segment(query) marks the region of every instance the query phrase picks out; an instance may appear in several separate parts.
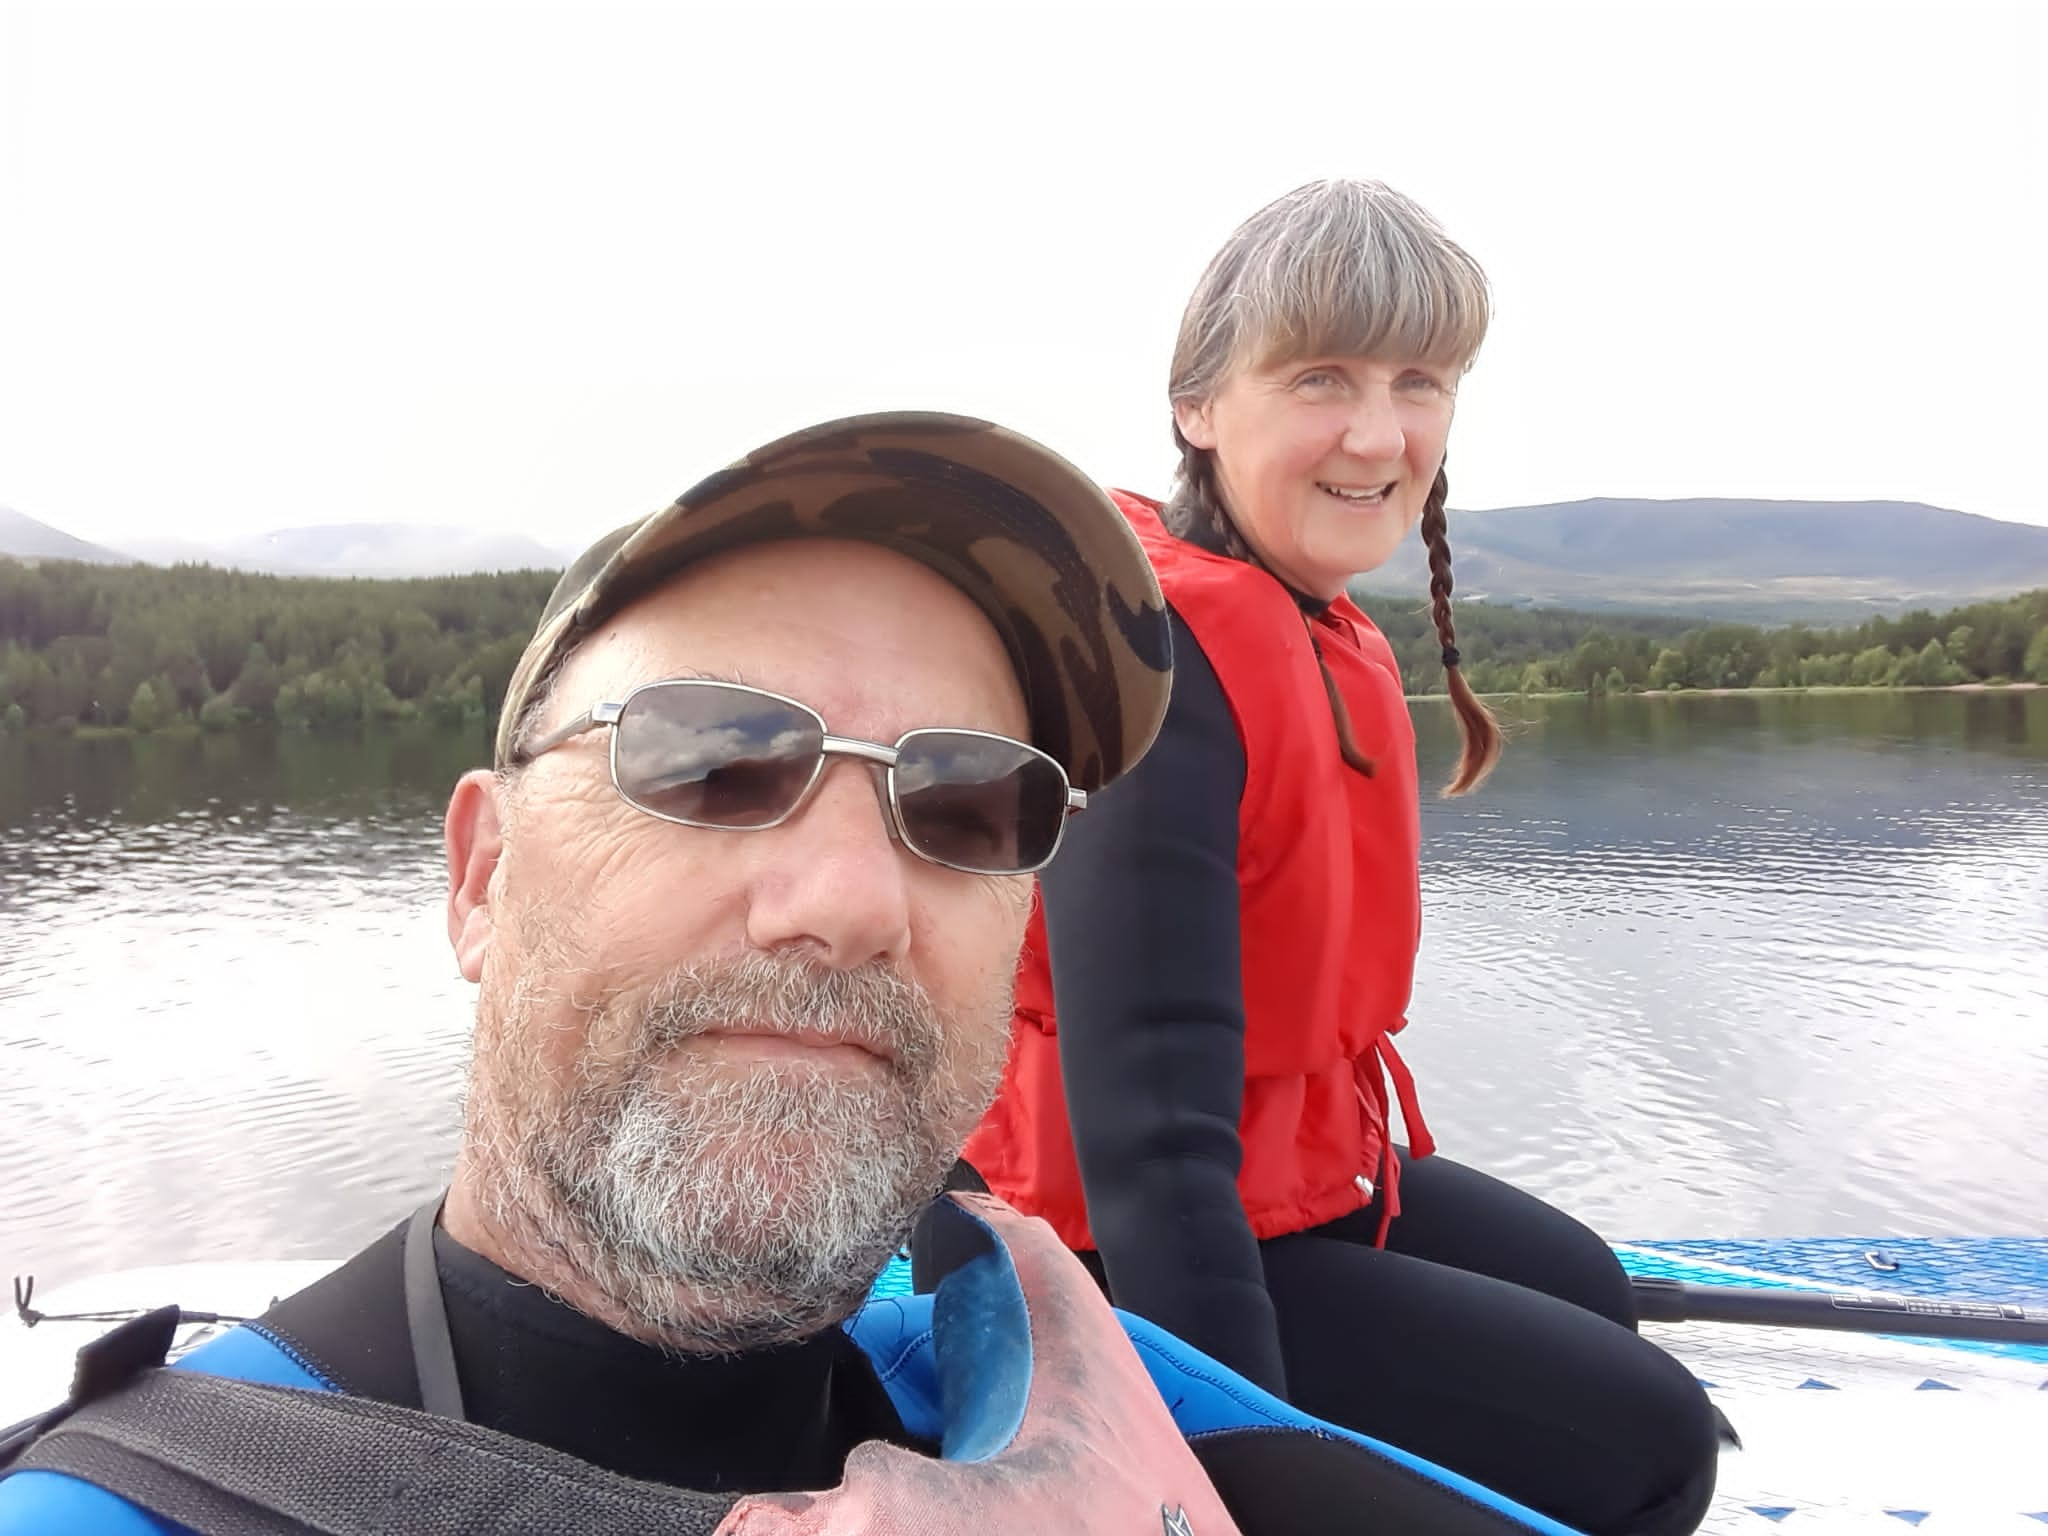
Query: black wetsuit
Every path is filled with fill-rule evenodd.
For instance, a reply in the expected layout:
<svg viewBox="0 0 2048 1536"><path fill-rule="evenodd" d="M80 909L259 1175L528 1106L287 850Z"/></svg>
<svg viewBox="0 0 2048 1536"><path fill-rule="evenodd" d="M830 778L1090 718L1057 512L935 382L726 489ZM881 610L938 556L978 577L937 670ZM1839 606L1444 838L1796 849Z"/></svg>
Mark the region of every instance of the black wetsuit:
<svg viewBox="0 0 2048 1536"><path fill-rule="evenodd" d="M1114 1303L1148 1318L1303 1409L1427 1457L1590 1533L1675 1533L1693 1530L1711 1498L1718 1451L1713 1408L1687 1370L1637 1336L1629 1282L1606 1243L1575 1220L1518 1190L1438 1156L1403 1163L1401 1213L1377 1249L1378 1203L1317 1229L1256 1242L1236 1192L1244 1060L1235 862L1245 754L1222 686L1185 622L1172 616L1176 682L1158 746L1069 825L1059 856L1042 877L1068 1109L1098 1252L1082 1255ZM1142 899L1149 932L1175 935L1175 953L1138 966L1094 937L1127 930L1120 913ZM954 1262L921 1228L913 1249L919 1289L929 1288ZM1213 879L1161 878L1164 870L1211 870ZM1171 1098L1132 1085L1172 1081Z"/></svg>
<svg viewBox="0 0 2048 1536"><path fill-rule="evenodd" d="M868 1358L843 1330L831 1327L796 1345L729 1356L676 1357L612 1331L435 1230L435 1256L468 1420L549 1446L620 1474L708 1492L822 1489L838 1485L847 1453L862 1440L881 1439L933 1452L908 1436ZM264 1326L345 1392L408 1407L422 1406L404 1300L401 1226L328 1276L271 1310Z"/></svg>

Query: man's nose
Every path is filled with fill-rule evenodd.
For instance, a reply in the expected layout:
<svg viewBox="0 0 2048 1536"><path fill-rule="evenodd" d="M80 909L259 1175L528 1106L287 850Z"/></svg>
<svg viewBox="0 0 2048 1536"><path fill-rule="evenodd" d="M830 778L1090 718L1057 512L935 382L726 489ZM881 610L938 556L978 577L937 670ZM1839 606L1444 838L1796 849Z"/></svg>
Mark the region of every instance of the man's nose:
<svg viewBox="0 0 2048 1536"><path fill-rule="evenodd" d="M876 961L901 964L910 949L910 855L896 838L880 773L870 764L831 757L812 795L782 826L745 835L756 840L747 921L748 942L762 950L805 948L834 968L855 968Z"/></svg>

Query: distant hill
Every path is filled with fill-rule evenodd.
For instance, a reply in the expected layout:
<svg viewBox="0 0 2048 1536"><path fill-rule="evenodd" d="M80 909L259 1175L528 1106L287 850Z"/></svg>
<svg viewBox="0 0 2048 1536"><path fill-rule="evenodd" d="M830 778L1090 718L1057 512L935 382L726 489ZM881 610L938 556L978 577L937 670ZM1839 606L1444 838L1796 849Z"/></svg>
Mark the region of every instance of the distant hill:
<svg viewBox="0 0 2048 1536"><path fill-rule="evenodd" d="M2048 585L2048 530L1909 502L1850 503L1696 499L1659 501L1606 498L1528 507L1450 512L1449 531L1458 596L1517 606L1570 606L1600 610L1674 610L1745 620L1850 620L1917 607L1936 608ZM1427 591L1427 562L1419 540L1410 540L1393 560L1358 585L1365 590L1405 595Z"/></svg>
<svg viewBox="0 0 2048 1536"><path fill-rule="evenodd" d="M462 527L364 523L285 528L264 534L206 543L176 537L148 535L124 541L121 551L85 542L23 515L0 509L0 556L164 565L199 564L288 576L349 577L413 577L531 569L560 570L570 557L529 538Z"/></svg>
<svg viewBox="0 0 2048 1536"><path fill-rule="evenodd" d="M72 560L96 563L133 563L133 557L77 538L45 523L5 507L0 507L0 554L26 560Z"/></svg>
<svg viewBox="0 0 2048 1536"><path fill-rule="evenodd" d="M145 564L166 566L182 564L209 565L224 568L243 568L224 549L178 538L147 535L123 538L120 542L125 553Z"/></svg>
<svg viewBox="0 0 2048 1536"><path fill-rule="evenodd" d="M527 537L453 526L362 523L287 528L223 544L222 552L228 561L243 569L302 575L400 577L537 569L561 569L568 556Z"/></svg>
<svg viewBox="0 0 2048 1536"><path fill-rule="evenodd" d="M1743 621L1841 623L1918 608L1938 609L2048 585L2048 530L1914 503L1595 499L1539 506L1451 512L1449 529L1458 597L1517 607L1562 607L1601 613L1632 611ZM209 545L162 537L137 539L122 552L85 542L30 518L0 508L0 554L35 559L204 563L280 575L402 577L564 567L570 554L525 537L461 527L366 523L295 527ZM1361 592L1410 599L1427 591L1426 560L1419 540L1410 539L1387 565L1356 584Z"/></svg>

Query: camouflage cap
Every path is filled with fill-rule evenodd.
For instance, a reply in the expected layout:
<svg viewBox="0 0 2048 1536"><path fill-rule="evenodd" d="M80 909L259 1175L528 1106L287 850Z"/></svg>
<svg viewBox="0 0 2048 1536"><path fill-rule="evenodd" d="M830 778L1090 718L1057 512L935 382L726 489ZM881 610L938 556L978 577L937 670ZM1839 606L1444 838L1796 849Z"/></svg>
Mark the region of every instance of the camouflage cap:
<svg viewBox="0 0 2048 1536"><path fill-rule="evenodd" d="M1171 683L1170 637L1160 587L1135 533L1103 491L1071 463L1029 438L984 421L937 413L897 412L856 417L807 428L756 450L681 494L672 505L606 535L575 559L556 586L507 689L497 730L496 762L510 765L522 714L576 644L604 621L696 560L754 543L812 536L864 540L915 558L955 585L982 608L1006 646L1025 694L1033 742L1062 764L1075 787L1093 792L1132 766L1152 744L1163 718Z"/></svg>

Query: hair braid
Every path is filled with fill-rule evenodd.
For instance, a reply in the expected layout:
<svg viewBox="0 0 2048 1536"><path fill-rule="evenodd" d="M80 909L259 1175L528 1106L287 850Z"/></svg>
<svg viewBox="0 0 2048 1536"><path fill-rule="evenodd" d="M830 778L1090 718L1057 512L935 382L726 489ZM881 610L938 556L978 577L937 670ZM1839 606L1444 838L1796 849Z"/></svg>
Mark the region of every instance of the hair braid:
<svg viewBox="0 0 2048 1536"><path fill-rule="evenodd" d="M1440 466L1425 504L1419 527L1428 555L1432 615L1442 651L1448 691L1457 715L1463 743L1459 763L1443 792L1447 797L1465 794L1482 782L1497 762L1501 748L1501 736L1497 721L1463 676L1452 613L1453 580L1446 528L1447 476Z"/></svg>

